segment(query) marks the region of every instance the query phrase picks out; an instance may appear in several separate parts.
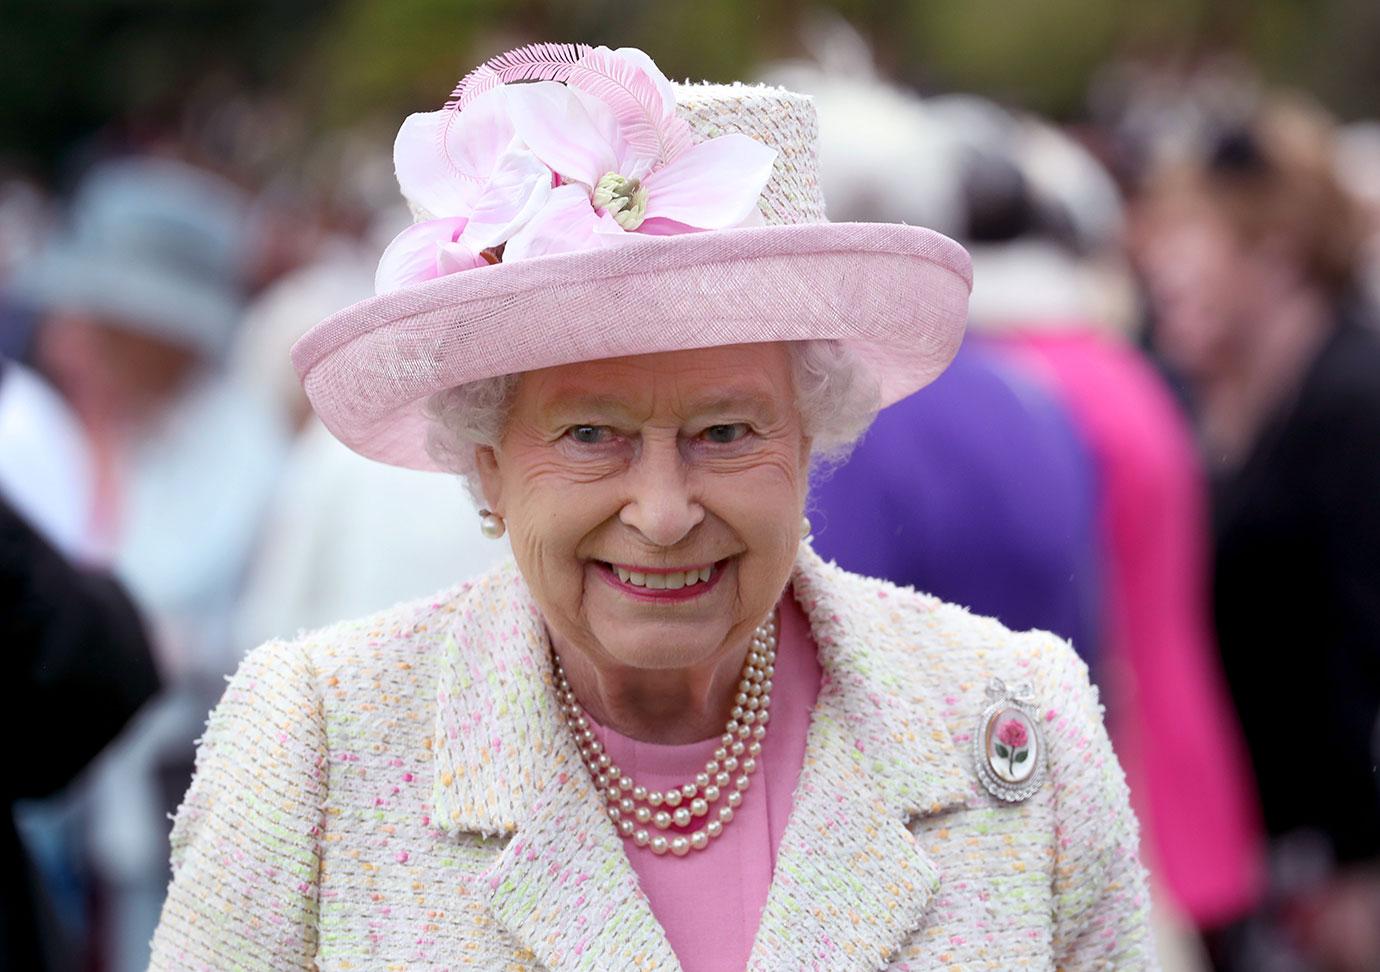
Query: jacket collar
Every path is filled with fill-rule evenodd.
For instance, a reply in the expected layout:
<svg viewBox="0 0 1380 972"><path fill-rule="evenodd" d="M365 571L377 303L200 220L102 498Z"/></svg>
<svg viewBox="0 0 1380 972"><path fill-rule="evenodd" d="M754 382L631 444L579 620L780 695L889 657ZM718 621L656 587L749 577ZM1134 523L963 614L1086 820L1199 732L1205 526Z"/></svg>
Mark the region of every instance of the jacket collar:
<svg viewBox="0 0 1380 972"><path fill-rule="evenodd" d="M974 786L940 720L922 658L943 646L914 644L916 600L888 585L849 575L802 546L792 580L794 594L809 618L823 675L799 780L749 967L878 968L921 922L940 877L905 825L907 819L963 805ZM680 968L645 897L555 704L545 629L525 584L511 562L464 591L444 646L438 683L433 812L441 830L512 837L482 883L493 916L549 969L582 967L599 955L635 967Z"/></svg>

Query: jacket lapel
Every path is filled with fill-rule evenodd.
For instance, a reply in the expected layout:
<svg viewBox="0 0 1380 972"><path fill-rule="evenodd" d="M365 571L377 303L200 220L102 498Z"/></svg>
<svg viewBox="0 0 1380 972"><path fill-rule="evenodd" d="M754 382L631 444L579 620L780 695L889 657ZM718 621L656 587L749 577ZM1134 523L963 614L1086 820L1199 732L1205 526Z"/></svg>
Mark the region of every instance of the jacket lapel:
<svg viewBox="0 0 1380 972"><path fill-rule="evenodd" d="M923 647L908 642L901 632L915 629L914 600L825 564L803 547L793 584L796 597L809 617L824 677L807 739L806 756L789 820L778 849L774 878L748 965L751 970L818 967L842 970L883 969L888 959L920 925L942 877L906 826L908 819L962 806L972 793L972 783L931 700L921 659Z"/></svg>
<svg viewBox="0 0 1380 972"><path fill-rule="evenodd" d="M439 674L434 748L433 815L441 831L512 837L494 864L478 880L475 887L500 925L549 970L621 968L679 970L679 964L639 885L625 852L554 703L546 634L539 616L516 569L511 564L478 582L457 602L458 617L447 642Z"/></svg>
<svg viewBox="0 0 1380 972"><path fill-rule="evenodd" d="M878 969L921 924L942 877L905 825L914 816L940 813L966 803L974 787L934 706L922 658L926 646L911 643L902 632L916 629L914 600L828 565L803 546L793 581L794 594L808 616L824 674L790 818L778 849L774 877L748 964L751 970L816 967L844 970ZM515 567L509 563L462 593L440 666L434 737L433 818L440 831L512 838L476 886L497 922L548 969L628 968L678 970L680 966L653 914L554 702L545 628Z"/></svg>

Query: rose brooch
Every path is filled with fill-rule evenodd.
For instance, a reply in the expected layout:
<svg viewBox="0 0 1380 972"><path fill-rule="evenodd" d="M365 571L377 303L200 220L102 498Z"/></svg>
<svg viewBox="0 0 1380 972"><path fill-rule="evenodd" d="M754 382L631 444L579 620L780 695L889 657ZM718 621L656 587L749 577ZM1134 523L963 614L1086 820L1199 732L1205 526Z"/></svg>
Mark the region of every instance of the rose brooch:
<svg viewBox="0 0 1380 972"><path fill-rule="evenodd" d="M1002 679L994 677L985 690L989 703L982 713L974 737L974 755L977 774L986 790L999 799L1010 802L1023 801L1035 793L1043 783L1045 774L1045 743L1039 724L1039 712L1034 700L1032 687L1025 683L1009 688Z"/></svg>

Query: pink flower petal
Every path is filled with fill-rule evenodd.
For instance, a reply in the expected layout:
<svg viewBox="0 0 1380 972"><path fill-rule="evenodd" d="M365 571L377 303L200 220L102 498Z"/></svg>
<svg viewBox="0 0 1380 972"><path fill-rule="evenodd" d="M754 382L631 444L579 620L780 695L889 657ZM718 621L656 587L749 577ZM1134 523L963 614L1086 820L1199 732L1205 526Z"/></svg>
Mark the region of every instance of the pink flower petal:
<svg viewBox="0 0 1380 972"><path fill-rule="evenodd" d="M592 207L586 187L573 184L559 187L551 191L546 204L533 218L508 241L504 251L504 261L508 262L549 254L600 248L605 245L598 232L602 220Z"/></svg>
<svg viewBox="0 0 1380 972"><path fill-rule="evenodd" d="M514 137L514 130L506 110L506 100L501 90L496 89L480 96L462 112L444 111L414 114L406 119L397 136L394 147L394 163L402 194L415 206L435 217L465 214L479 194L498 160L508 148Z"/></svg>
<svg viewBox="0 0 1380 972"><path fill-rule="evenodd" d="M533 153L515 145L497 161L493 173L483 191L475 200L463 236L464 241L478 251L504 242L543 207L552 189L552 173Z"/></svg>
<svg viewBox="0 0 1380 972"><path fill-rule="evenodd" d="M443 271L437 266L442 247L447 248L446 265L455 269L466 269L484 264L484 260L468 247L454 242L464 230L467 220L463 217L449 217L417 223L402 231L385 249L376 272L375 291L380 294L408 287L439 276Z"/></svg>
<svg viewBox="0 0 1380 972"><path fill-rule="evenodd" d="M603 175L616 168L618 152L609 137L616 132L616 122L610 126L611 112L601 110L593 99L580 99L564 85L556 82L537 82L505 86L511 118L518 135L545 164L568 181L581 182L592 188Z"/></svg>
<svg viewBox="0 0 1380 972"><path fill-rule="evenodd" d="M664 218L702 229L717 229L737 226L750 216L771 173L776 154L774 150L745 135L735 133L717 137L695 145L662 168L652 173L642 181L648 192L647 219Z"/></svg>

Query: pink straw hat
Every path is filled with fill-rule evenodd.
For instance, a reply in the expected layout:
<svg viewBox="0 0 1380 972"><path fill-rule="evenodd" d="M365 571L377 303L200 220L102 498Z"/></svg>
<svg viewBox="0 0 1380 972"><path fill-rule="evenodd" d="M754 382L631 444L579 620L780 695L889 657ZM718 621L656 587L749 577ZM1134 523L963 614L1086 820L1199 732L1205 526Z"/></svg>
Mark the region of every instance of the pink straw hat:
<svg viewBox="0 0 1380 972"><path fill-rule="evenodd" d="M891 224L827 223L817 172L817 123L810 98L777 87L670 83L640 50L538 44L495 58L465 78L444 110L409 117L394 146L399 182L419 221L390 244L380 263L375 296L335 314L310 330L292 349L292 360L318 416L342 442L372 459L418 469L438 469L426 450L426 400L436 392L476 380L585 360L744 343L829 339L845 344L874 374L886 406L925 386L947 366L961 341L971 283L970 258L958 243L925 228Z"/></svg>

